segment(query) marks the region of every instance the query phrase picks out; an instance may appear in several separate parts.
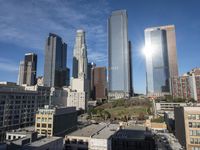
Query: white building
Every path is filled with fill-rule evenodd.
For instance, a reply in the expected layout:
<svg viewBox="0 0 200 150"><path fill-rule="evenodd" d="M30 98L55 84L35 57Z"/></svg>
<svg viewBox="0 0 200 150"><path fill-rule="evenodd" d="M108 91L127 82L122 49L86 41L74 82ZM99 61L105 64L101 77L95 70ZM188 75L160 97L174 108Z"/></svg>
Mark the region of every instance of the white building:
<svg viewBox="0 0 200 150"><path fill-rule="evenodd" d="M65 136L65 148L68 149L75 150L80 149L99 150L111 150L111 136L117 132L119 128L119 125L117 124L108 124L102 123L104 124L93 124L78 130L72 133Z"/></svg>

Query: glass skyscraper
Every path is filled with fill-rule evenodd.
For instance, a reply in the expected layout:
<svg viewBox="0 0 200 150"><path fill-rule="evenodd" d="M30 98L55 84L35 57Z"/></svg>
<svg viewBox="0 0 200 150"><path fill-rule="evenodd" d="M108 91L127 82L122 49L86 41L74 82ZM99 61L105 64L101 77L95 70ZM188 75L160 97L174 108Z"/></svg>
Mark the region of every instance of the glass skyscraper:
<svg viewBox="0 0 200 150"><path fill-rule="evenodd" d="M118 10L113 12L108 20L108 76L108 87L109 97L114 99L119 98L128 97L132 94L131 91L131 83L132 79L131 81L132 76L131 71L131 55L130 57L131 51L131 46L129 46L128 37L128 24L127 11L125 10Z"/></svg>
<svg viewBox="0 0 200 150"><path fill-rule="evenodd" d="M33 53L27 53L26 55L25 53L24 61L21 61L20 64L19 71L18 80L18 84L20 85L24 84L29 85L34 85L36 84L36 80L37 66L37 55Z"/></svg>
<svg viewBox="0 0 200 150"><path fill-rule="evenodd" d="M47 38L45 50L45 57L44 76L44 85L50 87L61 87L67 84L67 71L66 64L67 48L67 44L62 41L62 38L55 34L50 33L48 38Z"/></svg>
<svg viewBox="0 0 200 150"><path fill-rule="evenodd" d="M169 78L176 76L178 76L178 70L176 54L176 46L175 35L174 26L172 25L170 26L163 26L159 27L147 28L145 31L145 39L146 59L146 75L147 91L147 95L151 96L152 95L156 96L160 96L170 92L169 83Z"/></svg>

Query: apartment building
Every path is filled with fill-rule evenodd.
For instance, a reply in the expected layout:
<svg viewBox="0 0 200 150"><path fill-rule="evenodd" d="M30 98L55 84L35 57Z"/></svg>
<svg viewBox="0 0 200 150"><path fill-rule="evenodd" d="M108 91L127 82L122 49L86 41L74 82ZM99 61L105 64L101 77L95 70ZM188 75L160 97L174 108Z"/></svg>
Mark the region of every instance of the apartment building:
<svg viewBox="0 0 200 150"><path fill-rule="evenodd" d="M30 89L28 88L16 85L16 83L5 82L1 82L0 85L0 141L2 141L5 139L5 135L6 131L12 130L14 129L26 127L34 124L35 120L35 114L38 108L43 107L44 107L44 105L49 103L49 88L42 87L36 86L31 87Z"/></svg>
<svg viewBox="0 0 200 150"><path fill-rule="evenodd" d="M200 150L200 107L179 107L175 108L175 133L176 137L179 141L182 146L183 146L188 150Z"/></svg>

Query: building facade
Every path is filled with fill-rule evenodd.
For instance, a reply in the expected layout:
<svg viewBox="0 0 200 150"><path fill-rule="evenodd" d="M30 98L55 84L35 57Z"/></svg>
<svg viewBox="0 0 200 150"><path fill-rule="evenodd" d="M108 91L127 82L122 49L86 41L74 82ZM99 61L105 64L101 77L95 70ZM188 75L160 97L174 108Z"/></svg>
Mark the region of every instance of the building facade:
<svg viewBox="0 0 200 150"><path fill-rule="evenodd" d="M200 101L200 68L196 68L187 73L182 76L176 77L171 78L170 81L171 84L170 85L171 88L170 88L172 96L175 98L192 99L193 99L198 102Z"/></svg>
<svg viewBox="0 0 200 150"><path fill-rule="evenodd" d="M75 42L73 54L73 78L83 78L87 79L87 72L88 64L87 53L87 49L85 37L85 31L83 30L77 30Z"/></svg>
<svg viewBox="0 0 200 150"><path fill-rule="evenodd" d="M37 69L37 55L33 53L27 53L26 55L25 53L24 61L21 61L20 64L18 78L18 85L22 85L24 84L32 86L32 85L36 85L37 81L36 77Z"/></svg>
<svg viewBox="0 0 200 150"><path fill-rule="evenodd" d="M178 107L176 108L175 109L175 114L174 112L175 118L175 133L176 137L179 141L181 145L185 147L185 149L190 150L196 150L200 149L200 107Z"/></svg>
<svg viewBox="0 0 200 150"><path fill-rule="evenodd" d="M35 125L35 131L37 131L39 135L50 136L64 136L65 134L66 133L74 129L76 129L77 123L77 113L74 107L58 108L49 108L49 106L47 105L43 108L38 110L36 114Z"/></svg>
<svg viewBox="0 0 200 150"><path fill-rule="evenodd" d="M130 83L132 80L132 75L130 67L131 63L131 55L130 57L131 52L128 41L128 19L126 10L119 10L113 12L108 20L108 77L109 81L108 86L109 97L115 99L122 98L126 98L130 97L131 93L131 90Z"/></svg>
<svg viewBox="0 0 200 150"><path fill-rule="evenodd" d="M4 140L5 138L5 133L6 131L24 127L29 126L34 124L35 120L35 114L38 108L43 107L44 107L44 105L49 103L49 89L44 87L35 87L35 89L27 89L24 87L18 86L14 84L10 83L6 83L4 84L0 84L0 141Z"/></svg>
<svg viewBox="0 0 200 150"><path fill-rule="evenodd" d="M178 68L177 63L176 48L175 27L172 25L168 25L170 26L165 26L149 28L145 29L145 43L146 65L146 73L147 95L150 96L162 96L165 94L170 92L170 89L169 78L178 76Z"/></svg>
<svg viewBox="0 0 200 150"><path fill-rule="evenodd" d="M67 70L66 66L67 48L67 44L62 41L62 38L55 34L51 33L50 33L48 37L46 43L45 52L45 56L44 75L44 86L51 87L61 87L66 85L67 81Z"/></svg>
<svg viewBox="0 0 200 150"><path fill-rule="evenodd" d="M94 67L92 70L92 81L90 82L94 84L93 85L91 84L92 88L91 87L92 91L92 98L95 100L100 99L98 100L103 100L107 99L107 84L106 80L107 76L107 72L106 67Z"/></svg>

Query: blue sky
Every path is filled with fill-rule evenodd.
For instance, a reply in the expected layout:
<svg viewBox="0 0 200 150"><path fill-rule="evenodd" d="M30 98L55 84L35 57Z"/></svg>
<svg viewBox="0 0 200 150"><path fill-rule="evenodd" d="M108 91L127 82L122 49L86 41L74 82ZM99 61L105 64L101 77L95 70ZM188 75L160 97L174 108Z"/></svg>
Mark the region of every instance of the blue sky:
<svg viewBox="0 0 200 150"><path fill-rule="evenodd" d="M107 66L107 19L112 10L121 9L126 9L128 13L129 31L129 38L132 42L133 52L132 50L133 66L134 88L136 92L145 93L145 68L144 57L141 52L144 42L144 29L148 27L172 24L174 24L176 28L177 52L178 56L179 72L181 74L190 70L195 67L200 67L200 63L199 59L200 55L200 8L200 0L0 0L0 81L16 81L17 79L19 61L23 59L25 53L30 52L34 52L38 54L38 75L43 75L44 51L45 41L50 31L61 36L68 45L68 66L71 67L72 57L72 53L75 37L76 30L80 28L86 30L88 53L89 61L94 61L100 66Z"/></svg>

